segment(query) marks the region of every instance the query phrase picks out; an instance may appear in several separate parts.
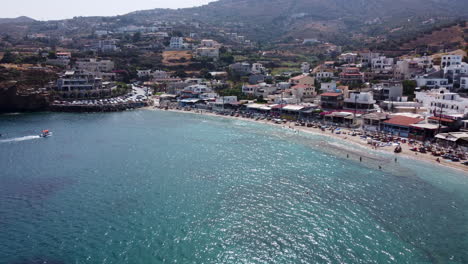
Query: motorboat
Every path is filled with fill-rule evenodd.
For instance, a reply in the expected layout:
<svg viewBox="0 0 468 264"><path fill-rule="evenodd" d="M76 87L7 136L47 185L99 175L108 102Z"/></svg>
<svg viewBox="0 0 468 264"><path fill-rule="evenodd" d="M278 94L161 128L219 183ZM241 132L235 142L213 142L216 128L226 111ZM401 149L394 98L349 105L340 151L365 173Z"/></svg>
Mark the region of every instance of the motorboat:
<svg viewBox="0 0 468 264"><path fill-rule="evenodd" d="M46 138L51 136L52 134L53 133L48 130L43 130L41 134L39 136L43 138Z"/></svg>

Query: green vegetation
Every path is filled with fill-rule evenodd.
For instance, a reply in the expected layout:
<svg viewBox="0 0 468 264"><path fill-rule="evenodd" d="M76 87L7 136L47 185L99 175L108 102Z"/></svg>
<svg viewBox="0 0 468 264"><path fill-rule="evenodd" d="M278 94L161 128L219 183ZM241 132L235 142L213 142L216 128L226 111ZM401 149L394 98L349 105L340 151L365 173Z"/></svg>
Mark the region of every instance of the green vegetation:
<svg viewBox="0 0 468 264"><path fill-rule="evenodd" d="M417 85L416 81L412 80L406 80L402 82L403 88L403 94L404 96L408 96L410 100L412 100L414 96L415 89L417 86Z"/></svg>

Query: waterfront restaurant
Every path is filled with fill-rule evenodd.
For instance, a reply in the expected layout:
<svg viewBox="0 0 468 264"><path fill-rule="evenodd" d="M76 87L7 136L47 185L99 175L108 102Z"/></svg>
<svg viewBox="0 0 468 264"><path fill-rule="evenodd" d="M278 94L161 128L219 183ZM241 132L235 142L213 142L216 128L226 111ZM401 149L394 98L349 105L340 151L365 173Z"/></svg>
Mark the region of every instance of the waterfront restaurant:
<svg viewBox="0 0 468 264"><path fill-rule="evenodd" d="M422 124L414 124L410 126L409 140L410 139L412 139L420 141L425 141L433 139L437 133L447 131L447 127L445 126L440 126L436 124L429 123L426 123Z"/></svg>
<svg viewBox="0 0 468 264"><path fill-rule="evenodd" d="M450 132L446 133L442 133L438 134L435 136L437 144L441 144L440 145L445 147L460 148L464 151L468 151L468 132Z"/></svg>
<svg viewBox="0 0 468 264"><path fill-rule="evenodd" d="M389 119L388 114L375 112L376 113L371 113L363 115L363 129L369 131L381 131L383 127L383 122Z"/></svg>
<svg viewBox="0 0 468 264"><path fill-rule="evenodd" d="M392 118L384 122L383 130L388 133L395 135L397 135L403 137L408 137L410 132L410 126L416 124L420 123L425 120L421 118L412 117L404 116L399 115L401 116L395 116Z"/></svg>
<svg viewBox="0 0 468 264"><path fill-rule="evenodd" d="M350 112L339 112L336 111L332 112L322 112L321 114L324 118L325 123L338 124L348 126L352 125L354 120L355 114Z"/></svg>
<svg viewBox="0 0 468 264"><path fill-rule="evenodd" d="M264 104L260 104L252 103L247 105L247 110L260 113L266 113L270 112L271 108L270 106Z"/></svg>

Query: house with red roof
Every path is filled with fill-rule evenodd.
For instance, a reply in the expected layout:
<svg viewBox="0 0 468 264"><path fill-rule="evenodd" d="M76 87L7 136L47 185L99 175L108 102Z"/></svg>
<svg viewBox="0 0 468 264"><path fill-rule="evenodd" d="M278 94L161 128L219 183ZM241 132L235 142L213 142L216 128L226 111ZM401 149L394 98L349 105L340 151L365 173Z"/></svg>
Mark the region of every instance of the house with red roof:
<svg viewBox="0 0 468 264"><path fill-rule="evenodd" d="M384 123L383 130L388 133L402 137L408 137L412 126L413 125L423 122L425 120L422 118L399 115L393 117L388 120L384 121Z"/></svg>
<svg viewBox="0 0 468 264"><path fill-rule="evenodd" d="M339 75L340 83L345 84L360 83L364 82L364 74L361 72L360 72L359 68L353 67L349 67L344 69L343 70Z"/></svg>
<svg viewBox="0 0 468 264"><path fill-rule="evenodd" d="M314 86L315 84L315 78L308 75L302 74L304 75L300 75L290 78L289 82L292 86L297 85L303 85Z"/></svg>

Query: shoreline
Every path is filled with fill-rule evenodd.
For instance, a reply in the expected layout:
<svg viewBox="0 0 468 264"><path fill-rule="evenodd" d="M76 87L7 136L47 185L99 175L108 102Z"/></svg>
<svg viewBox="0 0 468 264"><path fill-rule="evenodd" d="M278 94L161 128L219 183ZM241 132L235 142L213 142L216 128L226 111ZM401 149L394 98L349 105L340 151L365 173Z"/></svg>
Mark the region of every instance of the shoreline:
<svg viewBox="0 0 468 264"><path fill-rule="evenodd" d="M466 173L468 172L468 167L458 162L450 162L440 158L440 163L437 163L436 158L437 158L428 153L425 154L417 152L413 152L410 150L411 146L407 143L405 144L401 144L402 152L397 154L394 153L394 146L379 147L376 149L356 135L355 137L345 134L336 134L329 131L323 131L319 129L310 127L295 126L295 122L288 122L284 124L276 124L266 120L256 120L248 118L229 116L219 115L208 112L200 112L171 109L165 110L152 107L146 107L141 109L157 111L165 111L179 113L183 113L225 118L236 120L247 121L275 126L281 128L287 127L290 129L308 134L324 136L338 140L341 142L347 142L370 150L392 155L395 158L401 157L420 161L442 166ZM350 133L350 130L345 128L340 128L342 132Z"/></svg>

